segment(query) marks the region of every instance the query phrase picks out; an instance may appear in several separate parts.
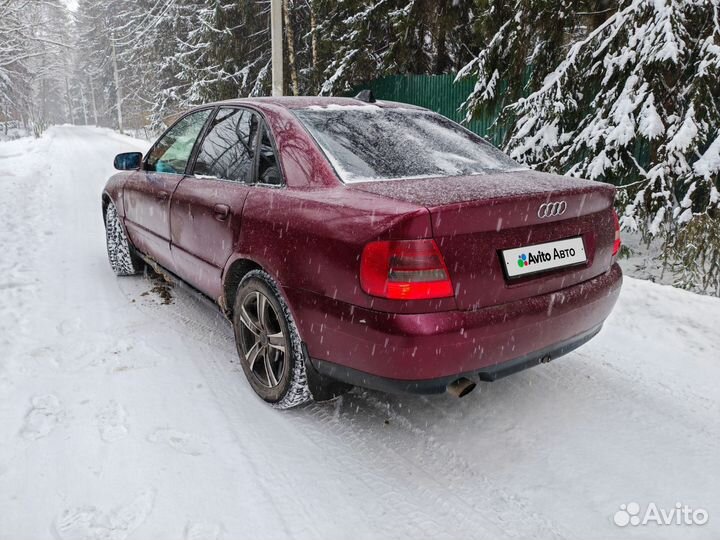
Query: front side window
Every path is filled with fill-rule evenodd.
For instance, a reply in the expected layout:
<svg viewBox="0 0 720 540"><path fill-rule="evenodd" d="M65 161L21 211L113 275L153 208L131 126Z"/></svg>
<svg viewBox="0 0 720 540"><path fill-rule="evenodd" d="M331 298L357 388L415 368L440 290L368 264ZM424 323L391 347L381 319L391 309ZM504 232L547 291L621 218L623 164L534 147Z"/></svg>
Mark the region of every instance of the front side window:
<svg viewBox="0 0 720 540"><path fill-rule="evenodd" d="M186 116L171 128L156 144L151 150L146 163L146 169L150 171L179 174L184 174L189 159L196 141L212 110L202 110Z"/></svg>
<svg viewBox="0 0 720 540"><path fill-rule="evenodd" d="M487 142L441 115L422 110L399 108L382 108L374 105L359 106L313 107L293 111L323 150L344 183L406 178L445 177L478 174L496 171L504 171L521 168L517 163Z"/></svg>
<svg viewBox="0 0 720 540"><path fill-rule="evenodd" d="M255 154L255 148L259 126L259 121L257 115L247 109L231 108L221 108L213 120L211 127L202 143L194 168L194 174L198 176L205 176L246 183L252 183L253 177Z"/></svg>

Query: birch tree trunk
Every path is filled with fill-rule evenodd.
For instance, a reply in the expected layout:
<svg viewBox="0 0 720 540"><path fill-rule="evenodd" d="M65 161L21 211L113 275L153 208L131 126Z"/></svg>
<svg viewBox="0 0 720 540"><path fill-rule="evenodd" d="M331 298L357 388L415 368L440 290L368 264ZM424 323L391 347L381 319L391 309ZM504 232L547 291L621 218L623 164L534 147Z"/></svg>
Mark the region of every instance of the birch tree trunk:
<svg viewBox="0 0 720 540"><path fill-rule="evenodd" d="M311 56L313 71L313 88L315 88L319 81L319 71L320 69L318 55L318 36L317 25L316 0L310 0L309 6L310 14L311 45Z"/></svg>
<svg viewBox="0 0 720 540"><path fill-rule="evenodd" d="M82 108L84 125L88 125L87 103L86 101L84 89L82 84L81 83L79 88L80 90Z"/></svg>
<svg viewBox="0 0 720 540"><path fill-rule="evenodd" d="M117 57L114 36L111 36L112 48L112 62L114 79L116 94L116 103L118 127L120 133L123 133L122 97L122 91L120 85L120 80L117 62Z"/></svg>
<svg viewBox="0 0 720 540"><path fill-rule="evenodd" d="M66 100L69 118L72 125L75 125L75 118L73 108L73 103L72 98L70 94L70 89L69 82L67 76L64 78L65 88Z"/></svg>
<svg viewBox="0 0 720 540"><path fill-rule="evenodd" d="M91 96L92 109L93 111L94 125L97 126L99 125L98 120L98 114L96 100L94 84L92 75L91 77L90 75L89 80Z"/></svg>

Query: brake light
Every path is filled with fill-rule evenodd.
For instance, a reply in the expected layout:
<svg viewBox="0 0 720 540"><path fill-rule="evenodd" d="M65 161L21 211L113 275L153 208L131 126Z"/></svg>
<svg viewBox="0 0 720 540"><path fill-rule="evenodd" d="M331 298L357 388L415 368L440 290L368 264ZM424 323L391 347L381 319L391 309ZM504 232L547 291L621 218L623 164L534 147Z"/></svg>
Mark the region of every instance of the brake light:
<svg viewBox="0 0 720 540"><path fill-rule="evenodd" d="M368 243L364 248L361 259L360 280L362 289L370 295L392 299L407 300L453 297L453 287L442 255L435 241L431 239L422 240L378 241Z"/></svg>
<svg viewBox="0 0 720 540"><path fill-rule="evenodd" d="M613 208L613 214L615 230L615 236L612 255L614 258L618 253L621 246L620 227L619 223L619 219L616 211Z"/></svg>

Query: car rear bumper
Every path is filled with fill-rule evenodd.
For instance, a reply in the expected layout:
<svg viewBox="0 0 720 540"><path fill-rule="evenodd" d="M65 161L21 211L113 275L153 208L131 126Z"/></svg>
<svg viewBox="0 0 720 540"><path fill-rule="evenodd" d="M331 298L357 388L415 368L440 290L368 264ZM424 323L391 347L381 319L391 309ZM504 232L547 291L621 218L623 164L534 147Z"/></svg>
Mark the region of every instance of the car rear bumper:
<svg viewBox="0 0 720 540"><path fill-rule="evenodd" d="M385 390L424 393L443 391L448 383L463 375L476 374L485 380L492 380L565 354L589 340L598 332L617 300L622 282L622 272L616 263L609 271L592 279L556 292L474 311L453 311L419 314L391 314L360 308L304 291L285 289L314 367L322 374L357 385Z"/></svg>
<svg viewBox="0 0 720 540"><path fill-rule="evenodd" d="M322 375L352 385L393 393L429 394L444 393L452 382L461 377L477 377L483 381L493 381L543 363L547 363L568 353L584 344L597 334L601 330L602 324L589 331L560 343L509 361L466 372L437 378L422 380L411 380L387 378L371 374L331 362L310 358L314 368Z"/></svg>

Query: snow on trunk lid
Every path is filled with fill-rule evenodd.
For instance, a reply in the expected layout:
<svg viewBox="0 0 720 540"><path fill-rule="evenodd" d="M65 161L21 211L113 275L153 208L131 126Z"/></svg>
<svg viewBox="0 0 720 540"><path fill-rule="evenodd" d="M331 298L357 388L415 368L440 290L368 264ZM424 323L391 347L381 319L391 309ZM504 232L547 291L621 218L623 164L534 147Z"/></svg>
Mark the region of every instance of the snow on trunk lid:
<svg viewBox="0 0 720 540"><path fill-rule="evenodd" d="M430 211L433 233L444 257L454 285L457 304L460 309L471 310L556 291L595 277L610 269L615 231L612 210L615 189L607 184L526 170L476 176L378 182L360 185L364 191L425 206ZM577 237L582 238L587 261L580 265L555 269L540 274L509 278L503 267L501 251Z"/></svg>

